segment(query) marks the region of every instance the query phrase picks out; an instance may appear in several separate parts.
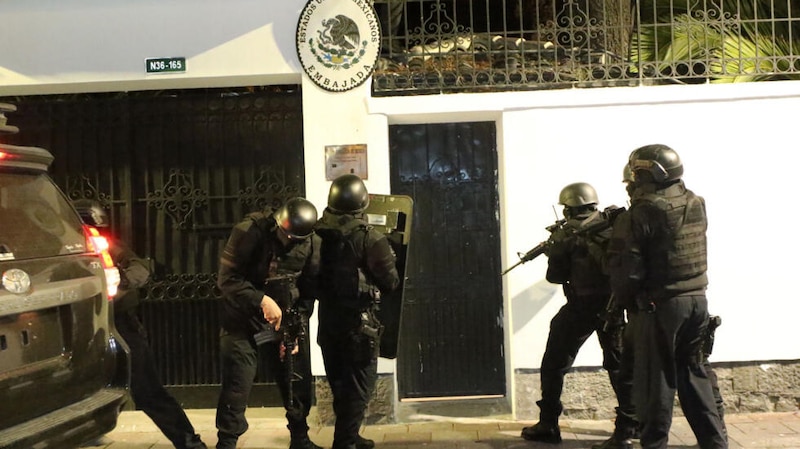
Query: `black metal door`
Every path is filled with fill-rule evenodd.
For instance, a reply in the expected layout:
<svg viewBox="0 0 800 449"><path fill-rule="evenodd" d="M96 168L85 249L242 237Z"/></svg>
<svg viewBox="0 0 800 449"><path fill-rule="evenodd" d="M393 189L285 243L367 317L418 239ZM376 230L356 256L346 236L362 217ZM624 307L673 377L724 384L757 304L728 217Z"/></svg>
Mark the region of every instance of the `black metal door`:
<svg viewBox="0 0 800 449"><path fill-rule="evenodd" d="M51 175L71 198L96 198L111 210L112 230L141 256L149 258L155 274L144 290L141 310L165 385L173 386L187 406L215 407L215 392L187 390L219 384L217 307L219 292L215 286L219 257L233 225L249 212L268 204L277 205L290 197L304 194L304 172L301 97L298 86L272 86L263 88L215 89L7 98L3 100L18 105L18 111L9 115L9 121L20 128L20 133L12 136L16 143L47 148L56 156ZM266 403L275 405L280 403L267 370L262 370L257 383L269 385ZM265 394L253 394L254 404L264 404Z"/></svg>
<svg viewBox="0 0 800 449"><path fill-rule="evenodd" d="M415 200L409 249L398 361L398 386L401 399L458 396L505 395L505 378L503 319L499 233L499 208L497 182L496 128L494 122L476 122L424 125L390 125L391 190L393 194L409 195Z"/></svg>

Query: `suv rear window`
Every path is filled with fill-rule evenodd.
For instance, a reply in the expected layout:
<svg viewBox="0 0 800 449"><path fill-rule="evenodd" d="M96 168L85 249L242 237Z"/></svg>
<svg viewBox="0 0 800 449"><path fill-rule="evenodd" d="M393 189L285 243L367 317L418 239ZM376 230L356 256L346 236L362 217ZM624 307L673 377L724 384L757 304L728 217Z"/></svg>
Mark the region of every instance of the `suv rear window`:
<svg viewBox="0 0 800 449"><path fill-rule="evenodd" d="M0 260L36 258L85 252L85 238L80 221L63 195L56 187L45 173L14 168L4 169L0 168Z"/></svg>

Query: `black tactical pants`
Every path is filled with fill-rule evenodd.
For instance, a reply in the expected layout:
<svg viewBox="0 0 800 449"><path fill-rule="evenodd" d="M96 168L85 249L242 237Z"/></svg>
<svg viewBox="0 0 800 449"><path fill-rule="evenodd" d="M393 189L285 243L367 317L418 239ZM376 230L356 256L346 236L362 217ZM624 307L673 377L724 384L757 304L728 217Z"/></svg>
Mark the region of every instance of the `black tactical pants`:
<svg viewBox="0 0 800 449"><path fill-rule="evenodd" d="M727 445L722 421L718 413L711 381L705 368L705 362L699 354L708 317L706 296L702 295L680 296L658 303L653 312L639 312L632 317L636 330L634 362L634 394L637 410L642 426L641 444L643 449L666 449L672 420L674 396L677 392L682 410L702 449L726 449Z"/></svg>
<svg viewBox="0 0 800 449"><path fill-rule="evenodd" d="M153 353L148 343L146 332L135 312L131 311L126 312L122 311L115 314L115 327L130 349L131 371L130 387L133 401L138 408L148 415L161 431L172 443L177 449L200 448L207 448L203 444L181 406L176 400L162 385L156 366Z"/></svg>
<svg viewBox="0 0 800 449"><path fill-rule="evenodd" d="M556 425L563 409L561 399L565 375L572 367L579 350L588 338L596 331L603 353L603 367L608 371L610 380L619 402L618 415L625 413L629 416L633 414L631 378L620 376L620 366L622 355L622 328L618 327L603 331L603 326L599 314L605 305L606 297L601 296L596 298L581 297L580 300L569 300L551 320L548 339L541 366L541 377L542 399L537 403L540 408L540 421L549 425Z"/></svg>
<svg viewBox="0 0 800 449"><path fill-rule="evenodd" d="M336 418L334 432L333 449L355 444L364 418L369 399L373 392L377 378L377 356L369 353L363 345L348 338L344 338L321 343L321 347L327 378L331 388L333 397L333 408Z"/></svg>
<svg viewBox="0 0 800 449"><path fill-rule="evenodd" d="M620 371L620 377L631 380L620 383L623 385L628 385L632 388L633 373L635 364L634 360L635 340L637 334L636 325L641 324L641 320L636 321L635 316L636 311L629 310L628 315L630 322L625 328L623 348L623 356ZM711 384L717 410L724 431L727 433L724 422L724 403L718 383L717 377L707 357L704 357L703 364L705 370ZM624 438L630 438L632 425L638 426L638 422L632 422L626 417L629 416L636 419L635 413L625 413L621 422L620 419L620 411L618 411L615 433Z"/></svg>
<svg viewBox="0 0 800 449"><path fill-rule="evenodd" d="M309 351L308 342L302 342L299 353L295 355L293 360L295 379L292 383L293 406L288 406L288 384L285 364L280 361L280 343L267 343L257 346L250 335L242 333L230 333L223 331L220 337L220 355L222 371L222 382L216 417L216 424L218 431L218 449L234 449L238 439L248 428L245 412L257 371L259 357L264 357L268 369L274 374L286 410L287 426L293 439L307 436L308 430L307 417L311 408L312 392L312 377L308 357Z"/></svg>

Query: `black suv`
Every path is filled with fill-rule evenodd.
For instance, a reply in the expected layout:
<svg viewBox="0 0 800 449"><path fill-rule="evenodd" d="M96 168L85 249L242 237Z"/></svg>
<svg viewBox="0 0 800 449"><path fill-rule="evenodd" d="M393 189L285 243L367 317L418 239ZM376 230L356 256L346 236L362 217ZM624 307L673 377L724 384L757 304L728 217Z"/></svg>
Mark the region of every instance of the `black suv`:
<svg viewBox="0 0 800 449"><path fill-rule="evenodd" d="M0 337L0 448L71 448L93 440L114 428L125 400L129 376L129 360L125 343L114 335L111 301L119 281L119 274L95 229L83 225L77 212L46 171L54 157L42 148L6 145L0 141ZM7 124L3 113L17 110L13 105L0 103L0 134L18 131Z"/></svg>

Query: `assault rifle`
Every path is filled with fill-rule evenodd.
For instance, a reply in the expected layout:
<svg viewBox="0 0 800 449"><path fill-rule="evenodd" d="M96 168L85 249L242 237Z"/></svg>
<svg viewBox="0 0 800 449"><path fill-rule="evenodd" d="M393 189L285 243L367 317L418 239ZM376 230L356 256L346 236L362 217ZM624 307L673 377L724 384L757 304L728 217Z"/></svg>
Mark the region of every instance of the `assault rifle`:
<svg viewBox="0 0 800 449"><path fill-rule="evenodd" d="M609 206L600 213L601 219L584 228L574 230L574 235L586 235L602 231L611 227L618 216L625 211L625 207ZM518 266L534 259L540 255L546 253L552 243L549 239L540 243L523 255L522 253L518 253L519 261L502 272L501 276L506 274ZM559 219L553 224L544 228L552 234L557 229L562 228L567 219Z"/></svg>
<svg viewBox="0 0 800 449"><path fill-rule="evenodd" d="M541 242L523 255L522 253L517 253L520 260L516 263L502 272L501 276L506 274L518 266L534 259L548 250L551 243L550 239ZM551 233L560 228L566 223L566 219L558 219L555 223L548 226L544 229Z"/></svg>
<svg viewBox="0 0 800 449"><path fill-rule="evenodd" d="M294 351L307 336L305 320L297 308L295 302L299 293L296 289L296 281L299 275L291 274L267 278L265 286L265 293L279 303L288 303L289 305L282 315L280 330L276 331L268 323L265 327L263 315L255 317L260 323L262 330L254 335L257 346L264 343L282 342L285 349L283 360L288 393L288 406L294 406L292 381L303 379L300 375L294 371Z"/></svg>

